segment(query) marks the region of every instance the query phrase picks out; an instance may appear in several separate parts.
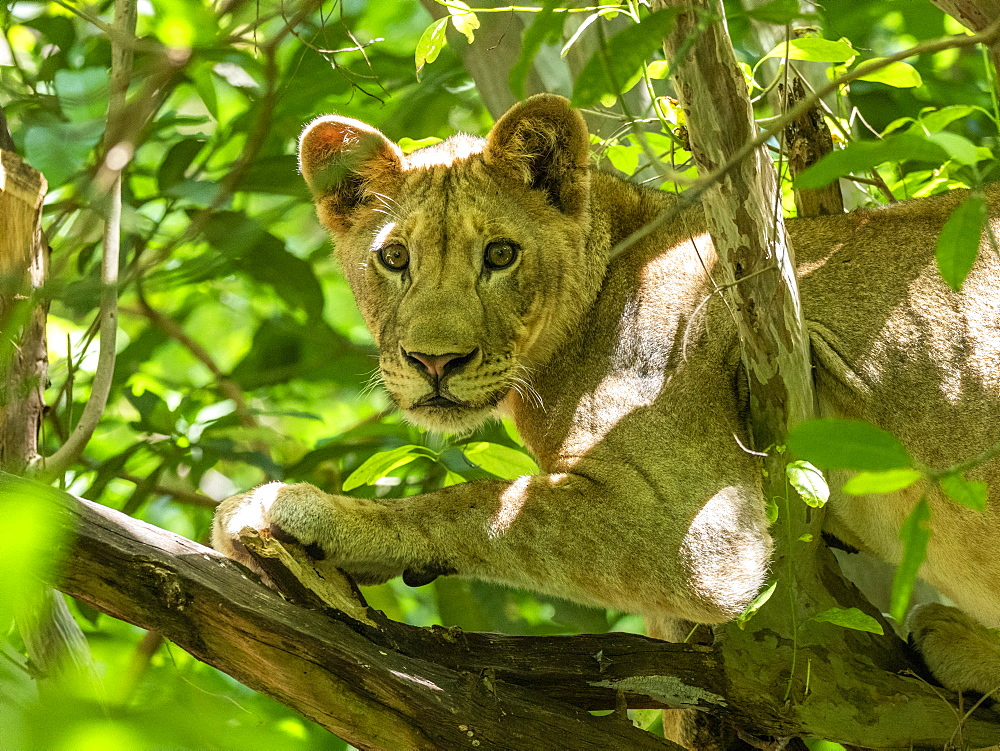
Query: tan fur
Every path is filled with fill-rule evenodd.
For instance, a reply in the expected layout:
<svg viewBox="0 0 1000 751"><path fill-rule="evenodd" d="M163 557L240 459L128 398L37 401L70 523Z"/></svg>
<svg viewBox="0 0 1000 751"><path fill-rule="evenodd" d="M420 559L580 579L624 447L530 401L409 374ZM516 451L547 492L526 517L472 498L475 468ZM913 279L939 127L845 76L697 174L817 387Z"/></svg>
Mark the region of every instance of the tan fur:
<svg viewBox="0 0 1000 751"><path fill-rule="evenodd" d="M320 545L331 562L369 582L404 573L414 582L445 572L513 585L651 617L718 624L740 614L765 580L770 548L757 460L740 447L748 442L739 350L733 322L706 274L717 264L699 209L688 210L608 264L608 249L673 204L673 196L636 187L588 168L588 137L581 118L559 97L539 96L517 106L499 121L486 141L461 136L406 157L376 130L346 118L320 118L302 135L300 165L379 351L385 387L410 420L432 429L463 433L497 411L511 415L543 471L537 476L465 484L390 502L330 495L308 485L268 486L224 502L216 518L216 547L239 558L230 541L242 523L278 526L301 541ZM899 435L918 461L946 468L1000 441L1000 263L987 245L960 294L949 292L934 267L934 240L961 193L841 216L788 222L801 274L801 294L813 345L816 378L823 414L867 419ZM991 501L986 513L969 512L931 491L932 535L923 575L984 626L1000 627L1000 462L994 460L969 474L990 484ZM899 528L923 489L887 496L831 499L830 527L843 539L893 563L900 557ZM501 239L521 249L511 267L492 271L483 266L484 248ZM410 263L404 272L388 270L377 259L379 249L394 242L406 246ZM409 352L429 359L462 357L460 367L437 380ZM993 214L999 213L1000 189L987 190ZM447 397L458 406L424 405L433 396ZM1000 675L1000 649L987 668Z"/></svg>

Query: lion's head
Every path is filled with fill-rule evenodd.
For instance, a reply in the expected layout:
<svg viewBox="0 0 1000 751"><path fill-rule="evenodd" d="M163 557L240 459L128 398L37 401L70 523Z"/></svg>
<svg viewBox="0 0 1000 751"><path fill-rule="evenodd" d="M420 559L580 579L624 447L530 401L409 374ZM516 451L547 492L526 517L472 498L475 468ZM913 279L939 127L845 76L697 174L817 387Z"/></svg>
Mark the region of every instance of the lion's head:
<svg viewBox="0 0 1000 751"><path fill-rule="evenodd" d="M529 389L530 369L551 357L594 300L606 261L589 248L589 139L583 119L560 97L541 95L518 105L498 121L485 140L460 135L407 156L379 131L354 119L324 116L309 124L300 139L299 166L314 196L319 217L334 237L336 252L368 326L380 350L380 371L388 392L413 423L436 430L464 433L488 417L512 389Z"/></svg>

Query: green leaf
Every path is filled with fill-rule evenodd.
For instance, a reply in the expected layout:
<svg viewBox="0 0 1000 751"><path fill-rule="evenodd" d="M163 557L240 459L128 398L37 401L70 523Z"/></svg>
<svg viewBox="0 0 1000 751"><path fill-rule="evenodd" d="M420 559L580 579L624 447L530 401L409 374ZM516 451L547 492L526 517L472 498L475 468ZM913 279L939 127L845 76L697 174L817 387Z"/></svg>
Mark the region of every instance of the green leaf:
<svg viewBox="0 0 1000 751"><path fill-rule="evenodd" d="M746 624L771 597L778 583L775 581L761 591L751 602L743 612L735 620L738 627L743 630Z"/></svg>
<svg viewBox="0 0 1000 751"><path fill-rule="evenodd" d="M418 42L415 53L416 72L418 79L425 65L435 61L447 42L446 31L450 16L446 16L432 23L425 29Z"/></svg>
<svg viewBox="0 0 1000 751"><path fill-rule="evenodd" d="M877 620L857 608L852 607L847 609L834 607L817 614L813 619L820 622L828 622L849 629L874 633L880 635L884 635L883 629Z"/></svg>
<svg viewBox="0 0 1000 751"><path fill-rule="evenodd" d="M842 176L869 171L886 162L901 162L912 159L941 163L949 158L948 152L940 145L921 135L908 132L891 136L879 141L856 141L849 144L844 149L832 152L799 175L794 184L799 188L820 188Z"/></svg>
<svg viewBox="0 0 1000 751"><path fill-rule="evenodd" d="M25 138L25 157L27 162L43 173L48 182L50 192L62 186L83 167L94 146L99 142L104 128L103 120L92 120L81 123L56 123L28 129Z"/></svg>
<svg viewBox="0 0 1000 751"><path fill-rule="evenodd" d="M661 48L663 39L673 27L679 8L668 8L654 12L637 24L631 25L615 35L589 59L575 82L572 99L573 107L591 107L607 94L617 95L623 86L655 51Z"/></svg>
<svg viewBox="0 0 1000 751"><path fill-rule="evenodd" d="M950 158L962 164L975 164L979 159L979 153L977 147L970 141L962 136L949 132L944 131L927 134L927 140L938 145L945 150Z"/></svg>
<svg viewBox="0 0 1000 751"><path fill-rule="evenodd" d="M640 155L642 151L641 147L637 145L616 144L606 149L605 154L608 159L614 167L626 175L630 175L634 174L638 167Z"/></svg>
<svg viewBox="0 0 1000 751"><path fill-rule="evenodd" d="M924 128L930 132L937 132L942 130L956 120L966 117L976 111L976 107L968 105L952 105L935 110L931 109L920 114L919 121Z"/></svg>
<svg viewBox="0 0 1000 751"><path fill-rule="evenodd" d="M422 139L416 140L406 137L400 138L397 144L404 153L408 154L421 148L439 143L444 139L437 137L431 136Z"/></svg>
<svg viewBox="0 0 1000 751"><path fill-rule="evenodd" d="M900 537L904 544L902 559L898 567L893 581L890 612L892 616L897 622L902 623L909 605L911 595L920 567L925 559L927 545L930 535L929 523L930 519L930 510L926 498L922 498L907 517L902 526Z"/></svg>
<svg viewBox="0 0 1000 751"><path fill-rule="evenodd" d="M480 27L480 23L477 16L468 5L460 0L448 0L447 6L453 26L457 31L465 36L469 44L474 43L474 31Z"/></svg>
<svg viewBox="0 0 1000 751"><path fill-rule="evenodd" d="M160 192L164 192L184 179L186 171L205 143L205 139L197 138L187 138L173 145L164 158L157 172L157 182Z"/></svg>
<svg viewBox="0 0 1000 751"><path fill-rule="evenodd" d="M0 513L11 532L0 547L0 569L4 572L0 580L0 628L6 633L15 610L30 609L45 592L40 583L54 572L61 557L61 545L69 530L65 514L61 507L68 499L63 493L41 483L0 472Z"/></svg>
<svg viewBox="0 0 1000 751"><path fill-rule="evenodd" d="M520 476L537 474L539 469L536 463L527 454L512 448L491 442L474 442L460 446L466 459L472 464L477 466L487 472L503 479L513 479Z"/></svg>
<svg viewBox="0 0 1000 751"><path fill-rule="evenodd" d="M776 24L785 24L801 16L798 0L771 0L757 7L747 10L747 16L761 22Z"/></svg>
<svg viewBox="0 0 1000 751"><path fill-rule="evenodd" d="M908 487L918 480L923 476L920 471L910 468L904 468L877 472L861 472L850 479L843 485L843 491L852 495L859 495L891 493Z"/></svg>
<svg viewBox="0 0 1000 751"><path fill-rule="evenodd" d="M218 109L218 100L212 68L208 65L194 66L190 73L194 87L209 113L217 120L219 116Z"/></svg>
<svg viewBox="0 0 1000 751"><path fill-rule="evenodd" d="M951 288L958 292L977 257L981 237L987 218L987 207L982 194L973 194L955 208L944 225L937 240L936 249L937 266L942 276Z"/></svg>
<svg viewBox="0 0 1000 751"><path fill-rule="evenodd" d="M898 88L913 88L922 85L922 79L918 71L912 66L904 62L898 61L884 66L863 75L859 76L857 80L861 80L881 83ZM885 58L874 58L862 62L856 70L866 69L877 65Z"/></svg>
<svg viewBox="0 0 1000 751"><path fill-rule="evenodd" d="M980 512L985 510L987 501L987 485L982 481L967 481L961 473L949 473L944 475L938 480L942 489L950 499L966 507Z"/></svg>
<svg viewBox="0 0 1000 751"><path fill-rule="evenodd" d="M652 79L660 80L666 78L670 72L670 64L666 61L659 60L648 63L646 67L647 75Z"/></svg>
<svg viewBox="0 0 1000 751"><path fill-rule="evenodd" d="M790 482L804 502L811 507L818 508L823 506L829 498L829 488L825 478L819 469L807 461L798 460L789 463L786 467L786 475Z"/></svg>
<svg viewBox="0 0 1000 751"><path fill-rule="evenodd" d="M843 63L857 56L858 52L846 42L842 40L835 41L814 37L808 37L799 39L794 39L787 43L783 42L766 54L763 59L775 57L792 60L833 63Z"/></svg>
<svg viewBox="0 0 1000 751"><path fill-rule="evenodd" d="M268 284L290 305L303 309L311 320L321 319L324 303L323 290L310 264L286 250L282 241L264 230L258 223L241 212L231 211L220 211L213 214L203 225L203 233L214 248L222 252L239 269L255 280Z"/></svg>
<svg viewBox="0 0 1000 751"><path fill-rule="evenodd" d="M432 456L428 449L415 445L405 445L391 450L377 453L370 457L345 479L342 488L345 492L352 490L363 485L371 485L388 475L395 470L407 465L420 458Z"/></svg>
<svg viewBox="0 0 1000 751"><path fill-rule="evenodd" d="M876 472L912 466L912 460L904 446L888 432L864 421L835 419L809 420L798 426L788 435L787 444L793 453L824 469L850 469Z"/></svg>
<svg viewBox="0 0 1000 751"><path fill-rule="evenodd" d="M80 121L101 117L105 114L109 85L109 74L107 69L102 67L89 67L78 70L70 70L62 69L55 72L54 81L59 98L60 107L71 121Z"/></svg>

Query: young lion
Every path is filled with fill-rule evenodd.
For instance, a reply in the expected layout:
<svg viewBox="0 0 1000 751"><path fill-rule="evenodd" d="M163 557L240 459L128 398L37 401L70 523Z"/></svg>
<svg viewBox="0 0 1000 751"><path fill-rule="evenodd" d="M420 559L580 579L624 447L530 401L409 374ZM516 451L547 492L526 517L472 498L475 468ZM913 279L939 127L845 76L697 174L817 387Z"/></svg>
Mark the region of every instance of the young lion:
<svg viewBox="0 0 1000 751"><path fill-rule="evenodd" d="M483 140L461 135L406 156L379 131L353 119L325 116L308 125L300 144L300 166L380 354L384 386L410 421L430 429L462 433L496 413L511 415L543 473L514 480L474 482L397 500L370 500L328 494L312 486L273 483L223 502L215 518L214 546L240 559L236 536L241 527L272 528L322 550L326 560L367 584L401 575L414 586L446 573L499 582L664 620L721 623L741 613L763 584L771 547L757 462L747 450L746 401L735 327L710 278L716 259L699 208L690 209L609 262L609 249L673 205L674 196L638 187L591 168L584 120L561 97L540 95L512 108ZM869 420L899 436L919 462L943 469L1000 442L1000 261L986 245L960 293L950 291L936 272L933 245L943 223L962 195L951 194L853 214L789 221L823 414ZM986 627L1000 627L1000 461L995 458L969 474L988 483L992 503L981 513L960 507L931 489L932 534L922 575L965 611L935 606L917 612L913 629L938 676L952 687L991 691L1000 683L1000 647ZM924 488L914 488L888 496L831 498L828 528L844 541L894 563L901 557L900 526ZM1000 188L986 191L994 217L1000 209Z"/></svg>

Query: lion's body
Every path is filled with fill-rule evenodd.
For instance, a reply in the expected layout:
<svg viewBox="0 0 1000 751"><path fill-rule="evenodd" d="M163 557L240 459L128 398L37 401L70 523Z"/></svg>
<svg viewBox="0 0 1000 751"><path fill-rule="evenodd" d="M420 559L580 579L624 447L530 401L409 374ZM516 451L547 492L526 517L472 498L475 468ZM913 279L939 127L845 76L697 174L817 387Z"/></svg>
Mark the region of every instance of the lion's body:
<svg viewBox="0 0 1000 751"><path fill-rule="evenodd" d="M266 487L224 503L215 531L216 546L238 556L229 541L243 523L275 524L305 543L317 543L335 564L369 582L403 573L415 583L445 572L505 583L649 616L718 624L741 613L766 579L770 547L758 462L749 451L745 393L736 328L721 296L713 293L715 257L698 208L687 210L608 263L610 248L672 206L674 198L589 170L583 122L560 99L535 99L506 115L484 143L466 137L407 158L373 128L340 117L318 121L303 137L301 162L358 302L381 351L384 384L411 420L430 427L461 432L498 409L511 415L543 471L537 476L453 486L440 491L384 503L329 495L309 486ZM828 415L868 419L899 436L919 461L942 469L1000 442L1000 262L987 247L959 295L949 291L936 272L933 243L958 196L951 195L874 211L788 223L801 275L801 296L812 343L821 410ZM931 492L932 536L924 575L987 626L1000 626L1000 463L995 459L973 472L989 483L992 502L985 513L969 512ZM911 492L887 496L832 499L830 525L845 541L894 562L900 555L899 529L917 497ZM497 242L515 247L515 260L491 265L483 261ZM1000 213L1000 189L987 191L994 216Z"/></svg>

